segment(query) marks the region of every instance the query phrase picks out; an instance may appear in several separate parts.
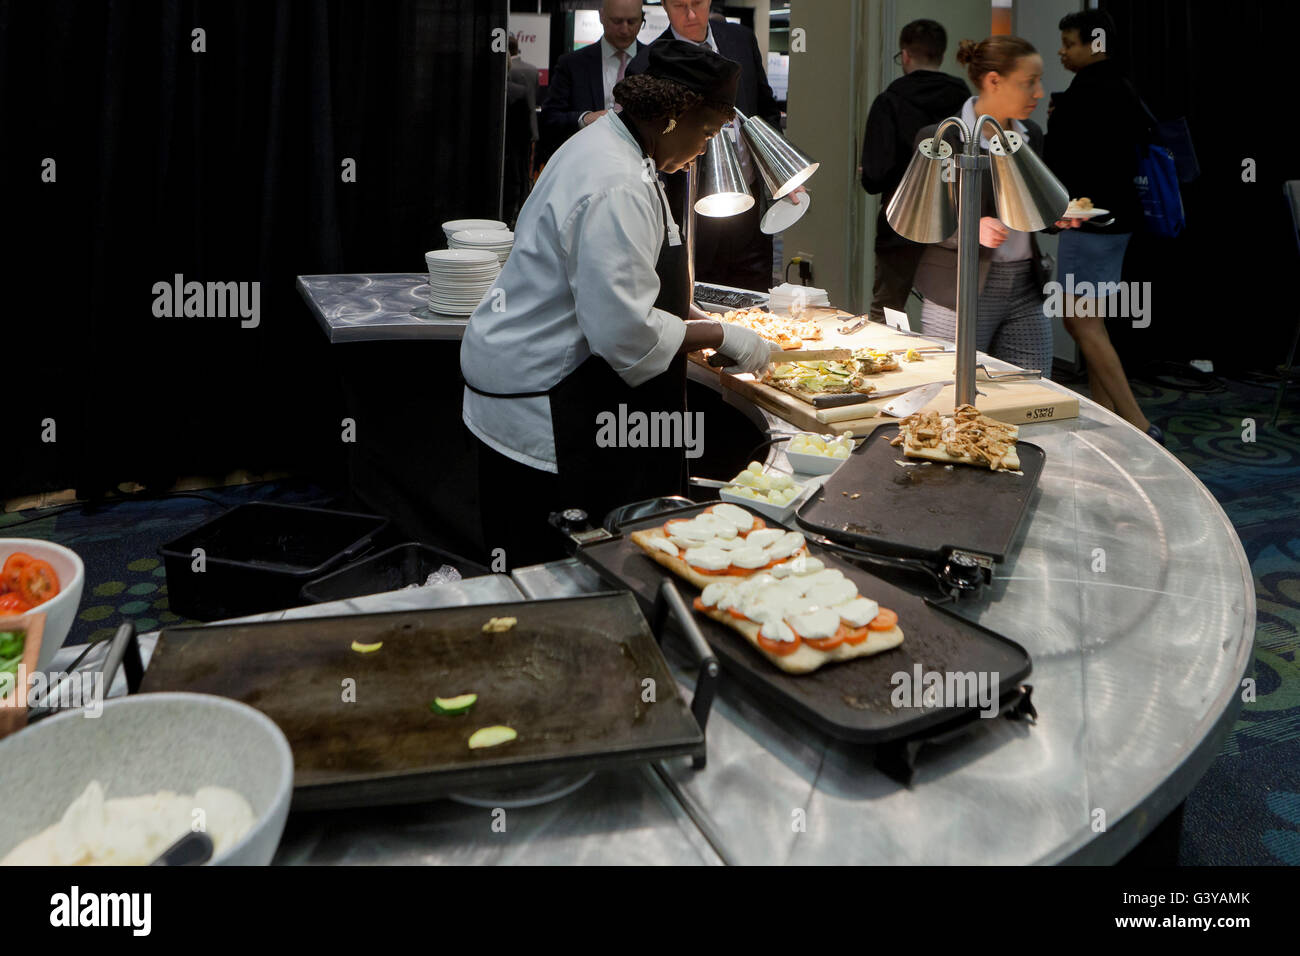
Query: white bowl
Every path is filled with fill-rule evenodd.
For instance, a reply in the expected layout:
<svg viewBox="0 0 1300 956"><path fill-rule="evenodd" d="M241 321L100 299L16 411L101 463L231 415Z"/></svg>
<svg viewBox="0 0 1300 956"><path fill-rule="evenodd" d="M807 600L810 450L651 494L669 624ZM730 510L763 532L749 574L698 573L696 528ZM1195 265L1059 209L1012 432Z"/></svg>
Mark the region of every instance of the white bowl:
<svg viewBox="0 0 1300 956"><path fill-rule="evenodd" d="M836 458L829 456L792 451L787 447L785 454L790 466L796 473L815 476L828 475L834 472L837 468L848 460L847 458Z"/></svg>
<svg viewBox="0 0 1300 956"><path fill-rule="evenodd" d="M67 808L93 780L102 783L106 798L144 795L163 790L192 794L203 786L223 786L242 794L252 808L256 822L242 839L209 862L218 865L267 865L274 855L286 821L293 789L293 757L287 740L278 726L261 712L240 702L212 695L167 692L143 694L106 701L98 718L88 718L79 711L62 713L36 723L0 741L0 767L21 768L21 772L0 773L0 859L21 842L59 821Z"/></svg>
<svg viewBox="0 0 1300 956"><path fill-rule="evenodd" d="M742 496L729 487L720 488L719 495L723 501L747 507L778 523L788 523L797 509L806 499L815 486L811 483L797 483L798 491L794 499L786 505L779 507L763 501Z"/></svg>
<svg viewBox="0 0 1300 956"><path fill-rule="evenodd" d="M442 223L442 228L448 240L455 232L469 230L507 230L507 223L498 220L476 219L463 219L449 221Z"/></svg>
<svg viewBox="0 0 1300 956"><path fill-rule="evenodd" d="M60 590L57 595L32 609L47 615L36 669L44 671L55 654L62 646L73 624L80 604L85 581L84 565L78 555L69 548L45 540L24 538L1 538L0 543L0 566L12 553L23 552L34 558L47 561L53 568L59 579Z"/></svg>

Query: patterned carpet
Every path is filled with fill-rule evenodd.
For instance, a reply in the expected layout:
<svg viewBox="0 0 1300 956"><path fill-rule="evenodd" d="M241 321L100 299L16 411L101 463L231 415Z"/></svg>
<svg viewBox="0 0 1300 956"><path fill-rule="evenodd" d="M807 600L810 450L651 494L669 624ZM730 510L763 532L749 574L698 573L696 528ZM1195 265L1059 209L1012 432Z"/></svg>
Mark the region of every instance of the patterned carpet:
<svg viewBox="0 0 1300 956"><path fill-rule="evenodd" d="M1256 587L1257 617L1255 659L1256 701L1245 703L1239 719L1215 762L1187 801L1179 860L1184 865L1300 865L1300 646L1300 390L1290 393L1275 428L1269 423L1277 387L1250 374L1235 378L1202 376L1188 369L1156 366L1133 388L1149 420L1165 429L1168 447L1213 493L1233 523L1250 562ZM1255 441L1242 440L1252 420Z"/></svg>
<svg viewBox="0 0 1300 956"><path fill-rule="evenodd" d="M1187 801L1179 859L1181 863L1227 865L1300 864L1300 603L1300 390L1289 399L1276 429L1268 424L1275 392L1269 383L1247 376L1232 379L1200 376L1188 369L1154 368L1133 386L1149 418L1166 430L1169 448L1206 484L1234 523L1252 567L1257 590L1256 701L1247 704L1220 755ZM205 492L201 496L125 502L106 506L89 516L77 508L24 523L36 512L0 516L0 535L42 538L73 546L86 561L88 584L70 640L77 643L107 637L128 617L143 631L180 620L169 610L165 574L156 548L223 509L248 500L325 504L323 491L300 482L286 481ZM1245 419L1255 420L1255 442L1242 442Z"/></svg>

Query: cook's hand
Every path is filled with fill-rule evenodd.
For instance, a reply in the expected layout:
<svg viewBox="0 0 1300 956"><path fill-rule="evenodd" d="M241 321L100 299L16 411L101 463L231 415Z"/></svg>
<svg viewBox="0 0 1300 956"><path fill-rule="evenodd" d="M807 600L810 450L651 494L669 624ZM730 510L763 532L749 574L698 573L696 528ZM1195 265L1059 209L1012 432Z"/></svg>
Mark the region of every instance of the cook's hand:
<svg viewBox="0 0 1300 956"><path fill-rule="evenodd" d="M989 248L997 248L1007 239L1009 232L1008 228L997 219L993 217L981 217L980 222L980 244Z"/></svg>
<svg viewBox="0 0 1300 956"><path fill-rule="evenodd" d="M1078 218L1069 218L1056 221L1054 225L1059 229L1064 229L1079 228L1082 224L1083 220Z"/></svg>
<svg viewBox="0 0 1300 956"><path fill-rule="evenodd" d="M748 372L757 373L770 364L770 355L774 345L757 333L742 326L730 323L723 323L722 342L717 351L733 363L723 367L732 372Z"/></svg>
<svg viewBox="0 0 1300 956"><path fill-rule="evenodd" d="M605 114L608 111L603 109L601 110L588 112L583 116L582 121L583 125L586 126L591 124Z"/></svg>
<svg viewBox="0 0 1300 956"><path fill-rule="evenodd" d="M799 197L803 194L807 194L807 190L803 186L799 186L788 195L792 204L799 204L800 200Z"/></svg>

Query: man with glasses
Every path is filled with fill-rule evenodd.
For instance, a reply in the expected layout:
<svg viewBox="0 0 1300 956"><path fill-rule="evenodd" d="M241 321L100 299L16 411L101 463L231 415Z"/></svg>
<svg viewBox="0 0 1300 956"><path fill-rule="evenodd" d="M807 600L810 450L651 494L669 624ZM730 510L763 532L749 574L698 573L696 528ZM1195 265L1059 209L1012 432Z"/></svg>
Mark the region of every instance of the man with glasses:
<svg viewBox="0 0 1300 956"><path fill-rule="evenodd" d="M868 194L882 194L875 238L875 276L870 318L883 323L885 307L904 311L923 246L902 238L889 226L884 213L914 153L914 140L918 131L960 111L971 94L964 80L939 71L946 48L946 31L937 21L923 19L910 22L901 31L895 62L905 73L874 100L867 120L862 149L861 182Z"/></svg>
<svg viewBox="0 0 1300 956"><path fill-rule="evenodd" d="M560 57L551 76L548 97L542 109L542 123L554 148L574 133L600 118L608 110L614 108L613 86L625 76L627 67L638 52L636 38L644 20L640 0L604 0L599 13L604 32L600 41Z"/></svg>

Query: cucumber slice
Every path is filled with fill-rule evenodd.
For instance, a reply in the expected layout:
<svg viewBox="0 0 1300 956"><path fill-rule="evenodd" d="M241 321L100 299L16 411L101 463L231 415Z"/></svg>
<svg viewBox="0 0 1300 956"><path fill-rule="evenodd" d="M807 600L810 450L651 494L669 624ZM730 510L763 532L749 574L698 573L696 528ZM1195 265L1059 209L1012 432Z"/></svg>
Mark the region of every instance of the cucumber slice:
<svg viewBox="0 0 1300 956"><path fill-rule="evenodd" d="M468 745L470 749L478 749L495 746L517 739L517 732L512 728L500 724L479 729L469 737Z"/></svg>
<svg viewBox="0 0 1300 956"><path fill-rule="evenodd" d="M351 645L351 649L356 652L364 654L378 651L382 646L384 642L379 642L368 644L364 644L354 639Z"/></svg>
<svg viewBox="0 0 1300 956"><path fill-rule="evenodd" d="M446 715L458 715L466 713L477 700L477 694L469 693L449 698L435 698L430 707L435 713Z"/></svg>

